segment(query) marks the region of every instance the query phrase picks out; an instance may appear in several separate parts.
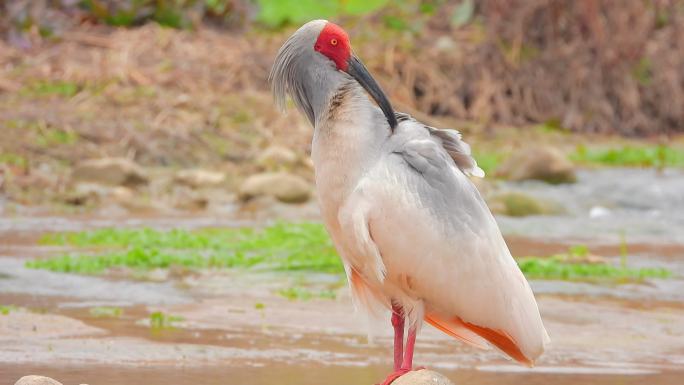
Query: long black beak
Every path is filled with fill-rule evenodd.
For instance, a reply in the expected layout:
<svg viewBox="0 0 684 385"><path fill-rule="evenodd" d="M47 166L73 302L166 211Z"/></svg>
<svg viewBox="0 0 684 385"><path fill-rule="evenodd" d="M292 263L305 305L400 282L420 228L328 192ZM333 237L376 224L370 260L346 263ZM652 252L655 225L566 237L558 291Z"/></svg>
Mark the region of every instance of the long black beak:
<svg viewBox="0 0 684 385"><path fill-rule="evenodd" d="M375 101L383 112L386 117L392 131L395 129L398 123L393 109L385 94L364 65L356 56L352 55L348 62L348 66L347 73L356 79L371 96Z"/></svg>

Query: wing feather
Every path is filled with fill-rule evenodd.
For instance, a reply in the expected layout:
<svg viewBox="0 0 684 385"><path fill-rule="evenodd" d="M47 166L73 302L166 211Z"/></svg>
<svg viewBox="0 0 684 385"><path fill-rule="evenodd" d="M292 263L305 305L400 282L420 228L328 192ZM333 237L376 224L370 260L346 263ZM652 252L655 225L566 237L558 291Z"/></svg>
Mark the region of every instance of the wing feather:
<svg viewBox="0 0 684 385"><path fill-rule="evenodd" d="M453 160L459 169L468 175L479 177L485 177L484 171L478 166L476 161L472 155L470 146L466 142L462 140L462 136L459 131L451 129L441 129L421 124L409 115L401 112L395 112L398 122L407 121L412 122L416 124L421 125L429 132L430 136L438 140L446 152Z"/></svg>

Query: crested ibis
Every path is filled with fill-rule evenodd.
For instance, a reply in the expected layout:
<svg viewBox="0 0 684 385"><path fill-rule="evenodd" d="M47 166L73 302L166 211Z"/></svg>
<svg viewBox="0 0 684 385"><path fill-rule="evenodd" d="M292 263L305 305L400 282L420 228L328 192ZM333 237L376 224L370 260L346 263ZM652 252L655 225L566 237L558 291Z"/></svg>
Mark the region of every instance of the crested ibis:
<svg viewBox="0 0 684 385"><path fill-rule="evenodd" d="M548 340L532 290L513 258L487 205L469 178L485 176L457 131L430 127L403 113L395 112L383 91L360 60L353 54L348 35L340 26L324 20L314 20L302 26L280 47L269 77L277 104L283 109L288 94L314 128L312 151L320 208L325 225L342 260L355 304L369 311L386 308L391 311L391 323L394 329L394 371L383 381L386 385L413 368L413 355L416 335L424 322L461 341L480 348L494 347L520 363L529 366L541 355Z"/></svg>

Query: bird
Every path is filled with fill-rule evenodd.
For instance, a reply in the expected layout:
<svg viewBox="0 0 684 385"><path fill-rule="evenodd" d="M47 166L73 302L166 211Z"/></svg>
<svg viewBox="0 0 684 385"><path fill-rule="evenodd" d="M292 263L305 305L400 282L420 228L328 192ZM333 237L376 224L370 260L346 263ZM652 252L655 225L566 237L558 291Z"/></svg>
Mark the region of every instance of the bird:
<svg viewBox="0 0 684 385"><path fill-rule="evenodd" d="M493 216L471 179L485 176L458 130L431 127L404 113L396 112L382 89L353 51L347 31L327 20L313 20L300 27L286 40L276 55L269 78L276 105L285 110L288 97L314 128L311 152L322 220L342 261L355 306L370 313L389 311L394 334L393 370L381 384L387 385L414 368L413 359L416 336L425 323L467 344L484 349L494 347L519 363L531 367L550 340L544 326L531 288L512 256Z"/></svg>

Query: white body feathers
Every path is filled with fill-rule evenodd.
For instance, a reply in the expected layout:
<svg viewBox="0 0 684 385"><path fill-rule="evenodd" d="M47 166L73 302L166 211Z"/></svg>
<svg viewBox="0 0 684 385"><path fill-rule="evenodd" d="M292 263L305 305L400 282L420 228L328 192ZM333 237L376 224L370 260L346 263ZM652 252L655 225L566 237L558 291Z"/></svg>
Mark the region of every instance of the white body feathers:
<svg viewBox="0 0 684 385"><path fill-rule="evenodd" d="M448 328L464 341L483 348L487 344L481 329L492 330L509 337L530 364L541 354L548 339L532 291L511 255L494 219L482 198L465 173L483 176L457 132L431 128L402 115L398 126L392 134L382 114L368 99L362 89L355 87L344 98L344 102L316 124L312 150L319 199L325 223L344 262L356 303L368 307L380 302L389 308L392 300L404 309L410 324L419 326L427 315L443 320L457 320ZM469 328L461 325L476 325Z"/></svg>

